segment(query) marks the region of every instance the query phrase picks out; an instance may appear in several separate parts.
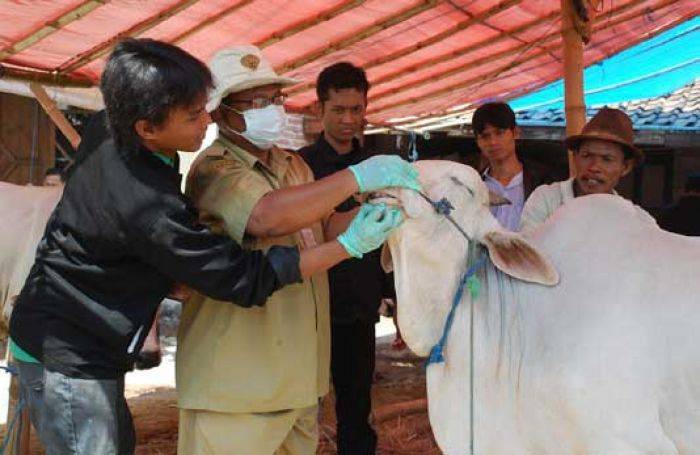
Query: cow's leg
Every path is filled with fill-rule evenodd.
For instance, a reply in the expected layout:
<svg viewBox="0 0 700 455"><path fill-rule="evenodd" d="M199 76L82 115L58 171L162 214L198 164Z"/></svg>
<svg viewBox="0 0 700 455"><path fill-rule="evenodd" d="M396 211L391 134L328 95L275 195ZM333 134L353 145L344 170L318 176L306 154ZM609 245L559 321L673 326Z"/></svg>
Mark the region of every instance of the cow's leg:
<svg viewBox="0 0 700 455"><path fill-rule="evenodd" d="M160 310L160 307L156 313L153 323L148 333L141 350L136 357L135 366L136 369L144 370L156 367L161 363L161 352L159 336L159 326L158 322Z"/></svg>

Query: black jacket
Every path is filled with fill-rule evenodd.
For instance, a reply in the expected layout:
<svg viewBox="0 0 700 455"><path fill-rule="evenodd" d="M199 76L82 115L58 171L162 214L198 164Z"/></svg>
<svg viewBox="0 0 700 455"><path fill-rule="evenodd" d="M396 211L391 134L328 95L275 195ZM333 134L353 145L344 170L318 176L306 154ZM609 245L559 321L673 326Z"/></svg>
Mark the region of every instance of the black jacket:
<svg viewBox="0 0 700 455"><path fill-rule="evenodd" d="M668 231L688 236L700 236L700 195L687 195L680 198L677 204L663 212L659 217L658 223L661 228Z"/></svg>
<svg viewBox="0 0 700 455"><path fill-rule="evenodd" d="M19 346L42 362L46 368L74 377L89 378L115 378L130 369L134 354L138 352L153 320L156 308L175 282L180 282L217 299L231 301L243 306L262 305L273 292L285 284L300 281L298 249L278 247L270 250L267 256L259 252L244 251L230 238L213 234L197 222L196 214L180 191L180 175L147 150L119 151L111 139L106 139L78 165L67 182L62 198L51 216L26 283L18 298L10 323L10 336Z"/></svg>
<svg viewBox="0 0 700 455"><path fill-rule="evenodd" d="M332 321L336 324L348 324L356 321L373 322L378 320L378 308L382 297L391 297L393 293L392 279L382 271L380 263L380 249L364 255L362 259L349 258L328 270ZM360 147L356 140L353 149L349 154L338 154L321 134L320 138L313 144L299 150L299 153L312 170L316 179L320 179L368 158L371 154ZM343 212L351 210L360 204L352 197L336 207L336 211Z"/></svg>

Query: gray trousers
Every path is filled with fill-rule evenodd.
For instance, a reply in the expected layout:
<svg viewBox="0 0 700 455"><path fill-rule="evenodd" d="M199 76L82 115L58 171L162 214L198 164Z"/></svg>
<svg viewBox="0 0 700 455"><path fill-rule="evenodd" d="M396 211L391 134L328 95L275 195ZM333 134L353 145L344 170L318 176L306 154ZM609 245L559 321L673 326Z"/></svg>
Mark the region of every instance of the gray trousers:
<svg viewBox="0 0 700 455"><path fill-rule="evenodd" d="M20 396L28 407L31 421L37 432L47 455L97 455L112 455L133 454L135 446L135 434L131 415L124 396L124 378L103 380L71 378L60 373L44 370L43 365L16 361L19 368Z"/></svg>

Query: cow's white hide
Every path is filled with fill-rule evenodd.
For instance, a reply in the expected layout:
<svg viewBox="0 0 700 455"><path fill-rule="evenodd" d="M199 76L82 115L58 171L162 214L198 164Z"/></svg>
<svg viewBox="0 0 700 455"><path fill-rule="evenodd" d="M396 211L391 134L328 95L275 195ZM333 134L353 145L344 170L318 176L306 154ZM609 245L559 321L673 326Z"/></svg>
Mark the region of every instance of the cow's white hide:
<svg viewBox="0 0 700 455"><path fill-rule="evenodd" d="M4 182L0 182L0 246L0 305L2 305L2 314L0 318L0 338L6 337L8 324L14 298L19 294L33 264L37 247L45 229L48 220L62 193L62 187L55 186L51 187L20 186Z"/></svg>
<svg viewBox="0 0 700 455"><path fill-rule="evenodd" d="M700 281L700 240L667 233L650 223L640 222L632 204L617 196L599 195L579 198L561 208L529 239L559 272L559 283L552 287L516 279L488 265L482 275L482 290L474 305L474 454L700 454ZM389 239L399 305L399 322L404 339L415 352L426 355L439 338L460 276L466 267L467 242L452 225L413 192L400 189L393 194L400 199L409 218ZM430 420L438 445L447 454L469 454L470 432L470 298L466 292L445 349L445 363L429 365L427 375ZM456 208L452 215L474 241L489 244L492 255L498 249L508 257L508 234L501 232L487 208L488 191L475 170L450 162L422 162L417 165L425 191L434 201L446 196ZM517 266L525 257L519 253L496 263L500 268L528 280L551 284L557 281L547 262L530 261L524 268Z"/></svg>

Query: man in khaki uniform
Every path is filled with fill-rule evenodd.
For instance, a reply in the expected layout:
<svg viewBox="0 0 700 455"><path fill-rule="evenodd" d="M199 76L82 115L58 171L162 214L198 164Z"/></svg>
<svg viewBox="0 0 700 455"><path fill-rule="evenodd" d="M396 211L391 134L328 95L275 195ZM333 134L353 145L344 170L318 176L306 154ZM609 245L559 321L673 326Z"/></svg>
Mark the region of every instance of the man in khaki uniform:
<svg viewBox="0 0 700 455"><path fill-rule="evenodd" d="M268 299L265 306L245 309L222 304L196 293L184 306L180 329L177 358L177 380L180 421L178 452L185 454L314 454L317 446L317 402L328 392L330 351L328 282L325 272L279 290ZM353 193L352 185L338 184L349 175L338 173L313 184L313 173L299 156L274 146L284 122L283 98L279 89L296 81L276 75L258 49L250 45L218 52L210 65L216 84L207 107L219 127L219 138L194 162L188 178L187 193L199 209L201 219L216 229L226 232L245 248L265 250L274 245L297 246L302 249L324 243L324 232L340 232L354 215L330 215L333 207ZM398 209L391 209L386 216L398 217Z"/></svg>

